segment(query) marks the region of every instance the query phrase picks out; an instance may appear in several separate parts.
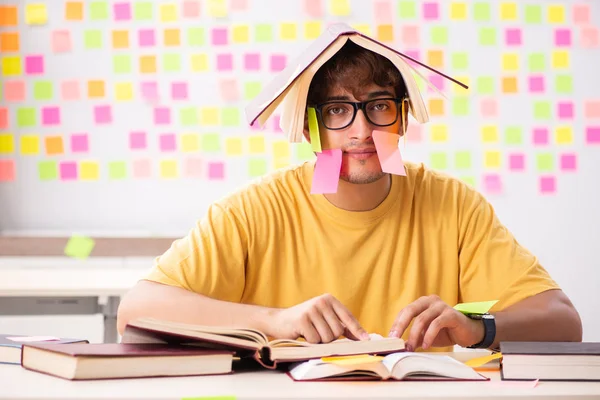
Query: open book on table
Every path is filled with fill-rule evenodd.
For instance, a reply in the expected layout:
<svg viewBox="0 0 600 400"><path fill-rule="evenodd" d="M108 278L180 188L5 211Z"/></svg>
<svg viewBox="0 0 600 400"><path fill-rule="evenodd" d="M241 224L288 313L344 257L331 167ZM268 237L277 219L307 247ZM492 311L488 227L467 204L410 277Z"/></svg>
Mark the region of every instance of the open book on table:
<svg viewBox="0 0 600 400"><path fill-rule="evenodd" d="M319 380L489 380L470 367L449 356L409 352L391 353L385 357L365 355L350 357L333 357L310 360L292 365L288 373L293 379L298 381Z"/></svg>
<svg viewBox="0 0 600 400"><path fill-rule="evenodd" d="M405 344L402 339L394 338L384 338L378 335L371 335L372 340L360 341L341 339L326 344L312 344L304 341L283 339L269 341L268 337L263 333L255 329L206 326L178 323L148 318L142 318L130 322L126 327L122 339L122 343L168 343L193 345L216 349L233 350L240 357L253 357L261 364L268 368L275 368L278 363L296 362L325 357L362 354L387 354L405 350Z"/></svg>

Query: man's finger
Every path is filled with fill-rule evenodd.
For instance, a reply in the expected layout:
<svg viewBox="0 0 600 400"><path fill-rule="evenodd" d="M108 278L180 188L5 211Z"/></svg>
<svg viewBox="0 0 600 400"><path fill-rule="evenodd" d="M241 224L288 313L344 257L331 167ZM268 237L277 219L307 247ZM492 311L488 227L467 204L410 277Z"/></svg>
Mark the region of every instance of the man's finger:
<svg viewBox="0 0 600 400"><path fill-rule="evenodd" d="M337 299L332 299L332 306L334 311L350 335L352 335L348 337L357 340L369 340L369 336L356 319L344 305L340 303Z"/></svg>
<svg viewBox="0 0 600 400"><path fill-rule="evenodd" d="M320 336L318 332L312 323L311 319L307 316L308 317L304 318L298 330L301 336L304 337L307 342L312 343L319 343L321 340Z"/></svg>
<svg viewBox="0 0 600 400"><path fill-rule="evenodd" d="M430 323L423 337L422 344L422 348L426 349L432 346L435 342L435 340L442 329L448 326L448 323L450 319L450 315L446 313L442 313Z"/></svg>
<svg viewBox="0 0 600 400"><path fill-rule="evenodd" d="M391 328L388 337L401 337L406 329L414 318L428 308L432 300L427 297L422 297L411 303L402 309L399 313Z"/></svg>
<svg viewBox="0 0 600 400"><path fill-rule="evenodd" d="M338 317L334 311L332 307L327 307L321 310L323 317L331 330L334 336L333 340L338 339L345 331L345 327Z"/></svg>
<svg viewBox="0 0 600 400"><path fill-rule="evenodd" d="M309 315L312 323L318 333L320 337L319 342L324 343L330 342L335 339L333 333L325 319L322 314L320 310L314 309L316 310L311 311Z"/></svg>
<svg viewBox="0 0 600 400"><path fill-rule="evenodd" d="M430 307L415 317L414 322L410 330L409 336L407 342L407 346L415 351L421 344L422 337L423 333L428 329L430 323L439 316L442 312L439 307Z"/></svg>

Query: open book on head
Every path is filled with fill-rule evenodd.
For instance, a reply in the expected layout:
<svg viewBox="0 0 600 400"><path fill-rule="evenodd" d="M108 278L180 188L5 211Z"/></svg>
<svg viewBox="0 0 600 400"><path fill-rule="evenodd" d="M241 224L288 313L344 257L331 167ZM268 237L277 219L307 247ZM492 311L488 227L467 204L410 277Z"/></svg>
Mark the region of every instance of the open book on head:
<svg viewBox="0 0 600 400"><path fill-rule="evenodd" d="M357 341L346 339L340 339L326 344L312 344L304 341L283 339L269 340L265 334L255 329L241 328L232 328L186 324L147 318L142 318L130 322L126 327L122 339L122 343L163 343L186 344L216 349L233 350L240 357L253 357L261 364L268 368L275 368L278 363L295 362L324 357L363 354L386 354L394 352L403 351L405 347L404 340L396 338L384 338L378 335L371 335L371 340Z"/></svg>
<svg viewBox="0 0 600 400"><path fill-rule="evenodd" d="M319 380L489 380L473 369L449 356L410 352L391 353L385 357L366 355L351 357L334 357L319 359L293 364L289 371L289 375L296 381Z"/></svg>

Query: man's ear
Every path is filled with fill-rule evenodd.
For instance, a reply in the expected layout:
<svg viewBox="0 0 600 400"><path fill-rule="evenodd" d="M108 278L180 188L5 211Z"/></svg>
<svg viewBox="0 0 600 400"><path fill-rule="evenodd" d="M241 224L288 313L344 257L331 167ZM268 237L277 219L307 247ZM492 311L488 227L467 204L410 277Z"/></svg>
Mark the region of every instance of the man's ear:
<svg viewBox="0 0 600 400"><path fill-rule="evenodd" d="M305 111L304 116L304 123L303 134L308 143L311 143L310 136L310 134L308 124L308 113L309 112Z"/></svg>

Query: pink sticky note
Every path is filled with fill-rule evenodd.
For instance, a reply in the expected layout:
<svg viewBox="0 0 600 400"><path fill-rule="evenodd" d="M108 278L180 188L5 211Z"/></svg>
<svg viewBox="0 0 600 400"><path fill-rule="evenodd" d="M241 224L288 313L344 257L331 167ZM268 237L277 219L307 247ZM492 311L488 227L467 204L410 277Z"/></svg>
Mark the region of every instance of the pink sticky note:
<svg viewBox="0 0 600 400"><path fill-rule="evenodd" d="M419 46L420 40L420 31L419 26L415 25L403 25L401 28L401 35L402 43L406 46L411 47L415 47Z"/></svg>
<svg viewBox="0 0 600 400"><path fill-rule="evenodd" d="M394 14L390 2L387 0L379 0L374 2L374 6L375 22L381 24L387 24L391 23Z"/></svg>
<svg viewBox="0 0 600 400"><path fill-rule="evenodd" d="M61 162L59 165L60 177L62 181L76 180L77 178L77 162L66 161L65 162Z"/></svg>
<svg viewBox="0 0 600 400"><path fill-rule="evenodd" d="M433 86L437 87L440 91L444 91L445 82L445 78L440 75L436 74L431 74L427 78ZM433 88L432 90L429 86L428 89L429 92L433 92Z"/></svg>
<svg viewBox="0 0 600 400"><path fill-rule="evenodd" d="M258 53L248 53L244 55L244 66L245 70L250 71L256 71L260 70L260 54Z"/></svg>
<svg viewBox="0 0 600 400"><path fill-rule="evenodd" d="M547 145L549 136L548 129L546 128L534 128L533 131L533 144L537 146L538 145Z"/></svg>
<svg viewBox="0 0 600 400"><path fill-rule="evenodd" d="M577 155L574 153L565 153L560 156L560 167L562 171L576 171L577 167Z"/></svg>
<svg viewBox="0 0 600 400"><path fill-rule="evenodd" d="M243 11L247 10L248 7L247 0L230 0L230 9L233 11Z"/></svg>
<svg viewBox="0 0 600 400"><path fill-rule="evenodd" d="M280 125L281 121L281 119L279 115L276 115L272 116L273 123L272 124L272 128L273 132L278 133L283 133L283 130L282 130Z"/></svg>
<svg viewBox="0 0 600 400"><path fill-rule="evenodd" d="M342 153L341 149L331 149L316 153L317 157L311 188L311 194L336 193L339 182L342 160Z"/></svg>
<svg viewBox="0 0 600 400"><path fill-rule="evenodd" d="M21 101L25 100L25 81L10 81L6 80L8 81L4 81L4 96L7 101Z"/></svg>
<svg viewBox="0 0 600 400"><path fill-rule="evenodd" d="M574 4L572 10L573 22L576 24L588 24L590 21L590 6L587 4Z"/></svg>
<svg viewBox="0 0 600 400"><path fill-rule="evenodd" d="M34 56L29 56L25 57L25 70L27 74L44 74L44 57L41 55L36 55Z"/></svg>
<svg viewBox="0 0 600 400"><path fill-rule="evenodd" d="M158 107L154 109L154 123L157 124L161 125L170 124L170 109L166 107Z"/></svg>
<svg viewBox="0 0 600 400"><path fill-rule="evenodd" d="M259 122L257 121L256 121L250 125L251 130L257 131L261 131L264 130L264 126L261 126Z"/></svg>
<svg viewBox="0 0 600 400"><path fill-rule="evenodd" d="M406 176L405 168L398 146L400 135L382 131L374 130L372 133L373 140L376 148L382 171L387 173Z"/></svg>
<svg viewBox="0 0 600 400"><path fill-rule="evenodd" d="M529 91L532 93L539 93L544 92L545 88L544 80L544 76L542 75L538 75L540 76L530 76L528 81L529 83Z"/></svg>
<svg viewBox="0 0 600 400"><path fill-rule="evenodd" d="M503 193L503 188L502 181L500 175L496 174L487 174L483 176L483 186L485 191L489 194L497 195Z"/></svg>
<svg viewBox="0 0 600 400"><path fill-rule="evenodd" d="M405 134L407 142L419 143L422 142L423 138L422 127L420 124L416 124L412 123L414 124L408 124L407 133Z"/></svg>
<svg viewBox="0 0 600 400"><path fill-rule="evenodd" d="M8 120L8 109L3 107L0 107L0 129L4 129L8 128L9 123Z"/></svg>
<svg viewBox="0 0 600 400"><path fill-rule="evenodd" d="M217 70L220 71L229 71L233 69L233 59L232 54L218 54L217 57Z"/></svg>
<svg viewBox="0 0 600 400"><path fill-rule="evenodd" d="M542 176L539 181L539 185L540 191L543 194L552 194L556 192L556 180L554 176Z"/></svg>
<svg viewBox="0 0 600 400"><path fill-rule="evenodd" d="M45 125L56 125L60 124L60 111L59 107L43 107L41 111L42 111L42 124Z"/></svg>
<svg viewBox="0 0 600 400"><path fill-rule="evenodd" d="M222 99L229 102L234 102L239 100L239 91L237 83L237 80L233 79L221 79L219 84L221 96Z"/></svg>
<svg viewBox="0 0 600 400"><path fill-rule="evenodd" d="M581 28L580 34L581 46L585 48L594 48L599 46L600 40L600 35L598 27L594 26L587 26Z"/></svg>
<svg viewBox="0 0 600 400"><path fill-rule="evenodd" d="M145 100L153 102L159 99L158 88L157 83L155 82L145 81L147 82L141 82L141 92L142 96Z"/></svg>
<svg viewBox="0 0 600 400"><path fill-rule="evenodd" d="M498 113L498 103L496 99L494 98L484 98L486 99L482 99L480 103L480 107L481 115L485 117L493 118L497 117Z"/></svg>
<svg viewBox="0 0 600 400"><path fill-rule="evenodd" d="M149 178L151 175L151 161L148 159L139 159L133 161L133 174L134 178Z"/></svg>
<svg viewBox="0 0 600 400"><path fill-rule="evenodd" d="M98 124L107 124L112 122L112 115L111 106L109 105L103 105L101 106L95 106L94 109L94 115L95 123Z"/></svg>
<svg viewBox="0 0 600 400"><path fill-rule="evenodd" d="M225 175L224 164L221 162L212 162L208 163L208 176L210 180L223 180Z"/></svg>
<svg viewBox="0 0 600 400"><path fill-rule="evenodd" d="M304 0L304 8L307 15L314 18L321 18L323 15L323 11L322 0Z"/></svg>
<svg viewBox="0 0 600 400"><path fill-rule="evenodd" d="M600 118L600 100L587 100L584 107L585 111L585 117L589 119Z"/></svg>
<svg viewBox="0 0 600 400"><path fill-rule="evenodd" d="M113 5L114 19L117 21L127 21L131 19L131 10L130 3L128 2L118 2Z"/></svg>
<svg viewBox="0 0 600 400"><path fill-rule="evenodd" d="M421 61L420 54L419 50L408 50L404 52L405 55L415 60L420 61ZM413 66L417 67L421 67L420 66L408 58L405 58L406 61Z"/></svg>
<svg viewBox="0 0 600 400"><path fill-rule="evenodd" d="M215 45L226 45L228 44L228 40L227 29L225 28L213 28L212 31L212 44Z"/></svg>
<svg viewBox="0 0 600 400"><path fill-rule="evenodd" d="M439 6L437 2L425 2L423 5L423 18L426 20L437 20L439 17Z"/></svg>
<svg viewBox="0 0 600 400"><path fill-rule="evenodd" d="M148 47L155 46L155 33L154 29L140 29L138 32L138 42L140 47Z"/></svg>
<svg viewBox="0 0 600 400"><path fill-rule="evenodd" d="M509 169L512 171L523 171L525 167L525 155L520 153L516 153L514 154L510 154L509 157Z"/></svg>
<svg viewBox="0 0 600 400"><path fill-rule="evenodd" d="M202 174L203 170L202 165L202 159L195 157L188 157L184 162L184 176L191 178L202 178Z"/></svg>
<svg viewBox="0 0 600 400"><path fill-rule="evenodd" d="M600 126L588 126L586 129L586 140L588 144L600 144Z"/></svg>
<svg viewBox="0 0 600 400"><path fill-rule="evenodd" d="M0 182L10 182L15 180L15 164L14 160L4 160L0 159Z"/></svg>
<svg viewBox="0 0 600 400"><path fill-rule="evenodd" d="M147 145L146 132L136 131L134 131L129 133L129 143L130 149L134 150L137 149L146 149Z"/></svg>
<svg viewBox="0 0 600 400"><path fill-rule="evenodd" d="M80 134L75 134L71 135L71 151L75 153L81 153L88 152L89 150L89 146L88 135L84 133Z"/></svg>
<svg viewBox="0 0 600 400"><path fill-rule="evenodd" d="M555 46L562 47L566 47L571 46L571 30L569 29L564 28L560 28L555 30L554 34L554 38Z"/></svg>
<svg viewBox="0 0 600 400"><path fill-rule="evenodd" d="M522 32L520 28L507 28L505 32L505 41L507 46L520 46L522 43Z"/></svg>
<svg viewBox="0 0 600 400"><path fill-rule="evenodd" d="M61 83L61 95L63 100L77 100L80 98L80 94L79 83L75 79L70 81L65 81Z"/></svg>
<svg viewBox="0 0 600 400"><path fill-rule="evenodd" d="M170 133L168 134L163 134L159 136L159 147L161 151L166 152L171 151L175 151L176 149L176 139L175 134Z"/></svg>
<svg viewBox="0 0 600 400"><path fill-rule="evenodd" d="M172 99L177 100L184 100L188 98L188 87L187 83L183 82L173 82L171 87L171 91Z"/></svg>
<svg viewBox="0 0 600 400"><path fill-rule="evenodd" d="M559 119L572 119L574 115L573 104L570 100L565 102L559 102L557 106L557 112Z"/></svg>
<svg viewBox="0 0 600 400"><path fill-rule="evenodd" d="M284 69L285 69L287 63L287 59L286 55L282 54L272 54L270 60L270 70L273 72L280 71Z"/></svg>
<svg viewBox="0 0 600 400"><path fill-rule="evenodd" d="M192 18L199 17L200 15L200 5L198 0L186 0L183 4L182 13L184 17L188 18Z"/></svg>
<svg viewBox="0 0 600 400"><path fill-rule="evenodd" d="M70 34L69 30L55 30L52 34L52 48L54 53L60 53L67 52L71 51L72 46Z"/></svg>

